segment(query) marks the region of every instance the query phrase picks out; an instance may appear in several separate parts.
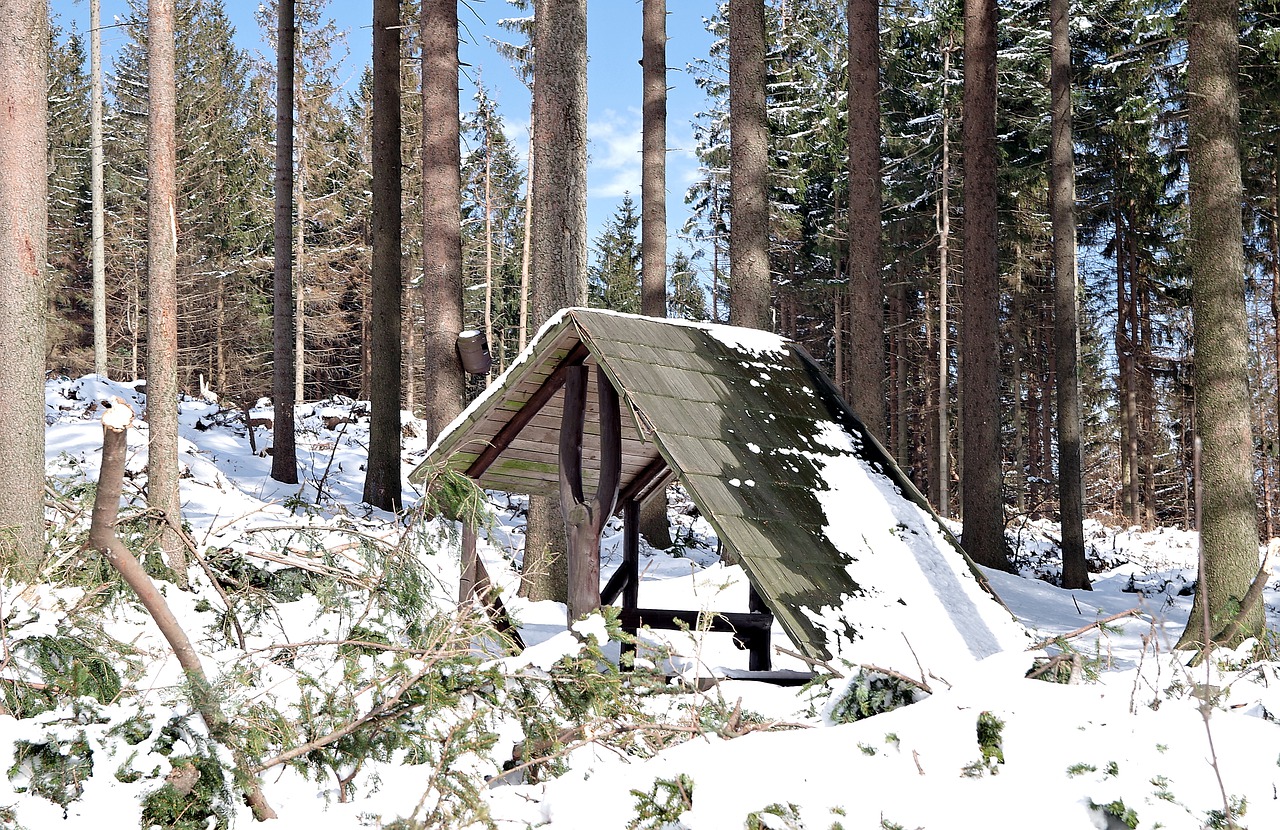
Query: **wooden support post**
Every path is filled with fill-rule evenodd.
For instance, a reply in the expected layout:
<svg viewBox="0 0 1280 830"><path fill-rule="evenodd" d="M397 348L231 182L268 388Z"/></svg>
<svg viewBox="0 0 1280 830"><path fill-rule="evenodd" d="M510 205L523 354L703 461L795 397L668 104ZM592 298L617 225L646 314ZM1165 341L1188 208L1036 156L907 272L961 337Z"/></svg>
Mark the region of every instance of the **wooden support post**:
<svg viewBox="0 0 1280 830"><path fill-rule="evenodd" d="M624 612L635 612L638 608L640 503L633 498L626 502L623 511L624 524L623 561L619 572L624 574L624 580L622 591L622 605ZM623 658L628 654L634 655L637 651L635 642L622 644L620 658L620 667L629 668ZM624 630L634 637L638 631L637 627L623 625Z"/></svg>
<svg viewBox="0 0 1280 830"><path fill-rule="evenodd" d="M562 511L566 526L569 588L568 595L568 615L571 621L597 610L600 604L599 567L599 543L604 524L612 514L619 490L622 452L620 407L618 395L601 367L596 367L596 390L600 422L600 467L596 492L588 504L583 491L583 442L588 374L586 365L566 367L565 394L559 445L559 474Z"/></svg>
<svg viewBox="0 0 1280 830"><path fill-rule="evenodd" d="M748 670L753 671L769 671L771 667L771 638L770 627L766 627L761 630L753 632L746 640L749 656ZM749 585L749 611L754 614L768 615L768 620L772 623L772 616L766 604L753 585Z"/></svg>

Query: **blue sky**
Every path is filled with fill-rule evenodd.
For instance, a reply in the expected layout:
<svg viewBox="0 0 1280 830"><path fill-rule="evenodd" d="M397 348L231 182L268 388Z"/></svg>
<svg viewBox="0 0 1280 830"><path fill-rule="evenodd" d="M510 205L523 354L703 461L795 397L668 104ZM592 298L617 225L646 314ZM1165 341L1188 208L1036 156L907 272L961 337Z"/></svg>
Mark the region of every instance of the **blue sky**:
<svg viewBox="0 0 1280 830"><path fill-rule="evenodd" d="M588 216L592 241L628 190L639 202L641 129L641 0L588 0L589 101L588 136L590 144ZM715 0L668 0L668 147L668 222L673 238L686 216L682 198L696 171L690 125L695 112L705 104L685 66L706 54L712 42L703 25L703 18L714 13ZM497 101L511 137L522 150L527 146L528 93L509 68L507 62L492 49L485 36L509 40L511 35L497 25L497 20L521 14L504 0L470 0L460 4L460 21L463 27L461 58L466 65L461 94L464 110L472 106L473 80L478 70ZM328 14L346 34L349 52L343 76L355 80L371 55L371 1L329 0ZM241 46L259 54L267 50L253 16L258 4L241 0L224 0ZM64 30L74 26L83 33L89 26L89 0L51 0L51 7ZM103 37L104 59L109 73L112 57L126 37L122 29L104 28ZM101 0L102 23L105 28L129 11L125 0Z"/></svg>

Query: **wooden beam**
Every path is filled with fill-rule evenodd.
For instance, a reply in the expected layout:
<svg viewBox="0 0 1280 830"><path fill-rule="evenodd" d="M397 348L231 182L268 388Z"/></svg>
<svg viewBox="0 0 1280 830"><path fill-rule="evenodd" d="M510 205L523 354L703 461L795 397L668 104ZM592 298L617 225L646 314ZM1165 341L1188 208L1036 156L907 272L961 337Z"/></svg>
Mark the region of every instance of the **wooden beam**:
<svg viewBox="0 0 1280 830"><path fill-rule="evenodd" d="M667 479L671 473L665 459L660 454L632 478L630 482L619 493L617 503L624 506L632 500L642 501L652 490L656 489L655 482L660 479Z"/></svg>
<svg viewBox="0 0 1280 830"><path fill-rule="evenodd" d="M566 355L553 371L531 396L521 409L507 421L484 450L474 459L465 472L468 477L478 480L491 465L510 445L523 429L554 396L564 384L569 370L573 367L581 365L590 354L588 347L580 340Z"/></svg>
<svg viewBox="0 0 1280 830"><path fill-rule="evenodd" d="M638 608L631 611L623 610L619 616L623 627L633 626L637 628L644 626L656 629L675 630L685 628L750 637L770 630L773 622L773 614L759 613L696 611L669 609Z"/></svg>

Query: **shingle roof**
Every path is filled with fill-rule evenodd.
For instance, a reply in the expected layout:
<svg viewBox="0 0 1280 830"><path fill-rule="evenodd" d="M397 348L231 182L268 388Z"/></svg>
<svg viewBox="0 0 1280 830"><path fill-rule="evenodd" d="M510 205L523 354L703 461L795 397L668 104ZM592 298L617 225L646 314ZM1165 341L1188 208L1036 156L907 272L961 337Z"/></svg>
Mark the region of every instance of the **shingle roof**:
<svg viewBox="0 0 1280 830"><path fill-rule="evenodd" d="M800 650L813 659L872 663L916 674L921 665L942 668L1022 646L1025 636L915 488L877 442L870 438L813 359L798 344L764 332L571 308L550 321L518 361L446 431L415 475L446 457L450 466L465 472L565 361L601 365L623 400L623 490L656 465L667 464L724 542L738 553L747 576ZM525 493L558 493L557 439L563 398L560 390L476 479L482 487ZM585 486L592 489L600 445L589 404L584 453Z"/></svg>

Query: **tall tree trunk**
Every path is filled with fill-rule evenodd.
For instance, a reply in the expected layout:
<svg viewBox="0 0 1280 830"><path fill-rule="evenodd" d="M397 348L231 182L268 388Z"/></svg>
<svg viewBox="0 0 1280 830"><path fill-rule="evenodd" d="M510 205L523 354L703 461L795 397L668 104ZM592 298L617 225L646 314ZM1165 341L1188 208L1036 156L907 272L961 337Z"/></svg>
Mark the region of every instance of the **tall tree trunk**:
<svg viewBox="0 0 1280 830"><path fill-rule="evenodd" d="M730 233L730 321L732 325L769 330L771 290L768 242L768 141L766 115L765 28L764 0L729 0L729 58L731 218Z"/></svg>
<svg viewBox="0 0 1280 830"><path fill-rule="evenodd" d="M847 104L848 110L849 239L848 273L851 310L848 321L852 353L857 356L852 365L852 407L868 430L882 442L886 440L885 389L886 368L884 290L881 268L881 190L879 84L879 0L849 0L847 7L849 51Z"/></svg>
<svg viewBox="0 0 1280 830"><path fill-rule="evenodd" d="M0 423L5 425L4 463L0 465L0 564L25 577L34 576L44 551L44 491L45 471L44 372L46 329L47 205L48 199L46 134L48 45L49 41L47 3L0 0L0 20L4 20L5 32L0 38L0 103L0 232L0 340L6 345L6 359L0 362Z"/></svg>
<svg viewBox="0 0 1280 830"><path fill-rule="evenodd" d="M104 378L108 376L107 345L104 204L103 79L101 47L100 0L90 0L91 78L91 228L92 240L94 372Z"/></svg>
<svg viewBox="0 0 1280 830"><path fill-rule="evenodd" d="M399 510L401 503L400 439L402 288L401 212L400 7L398 0L373 0L372 213L372 252L370 338L371 366L370 383L371 418L368 460L362 500L384 510Z"/></svg>
<svg viewBox="0 0 1280 830"><path fill-rule="evenodd" d="M293 161L295 26L295 0L279 0L277 7L277 61L274 201L273 343L273 437L271 478L292 485L298 482L294 416L297 390L295 383L295 330L293 284L293 215L294 181Z"/></svg>
<svg viewBox="0 0 1280 830"><path fill-rule="evenodd" d="M1203 564L1188 623L1179 645L1185 647L1209 642L1239 617L1240 626L1227 639L1230 646L1261 631L1263 622L1261 602L1242 612L1241 605L1257 571L1259 559L1253 474L1250 399L1247 382L1248 336L1244 300L1239 126L1238 65L1238 5L1236 0L1188 0L1189 185L1194 363L1197 426L1203 443L1201 474L1203 498L1200 521Z"/></svg>
<svg viewBox="0 0 1280 830"><path fill-rule="evenodd" d="M667 242L666 170L667 78L666 55L666 0L643 0L643 121L641 207L641 247L642 269L641 314L666 318ZM641 505L640 532L652 547L664 549L672 545L665 489L655 493Z"/></svg>
<svg viewBox="0 0 1280 830"><path fill-rule="evenodd" d="M538 327L563 307L586 304L587 233L586 220L586 130L587 102L586 71L586 0L535 0L534 69L532 260L532 323ZM558 497L530 497L521 594L532 599L568 599L565 529Z"/></svg>
<svg viewBox="0 0 1280 830"><path fill-rule="evenodd" d="M423 270L422 303L425 323L424 342L425 413L431 441L463 410L466 379L455 344L463 326L463 291L461 234L458 65L458 3L454 0L424 0L421 18L423 127L422 168L422 192L431 196L423 199Z"/></svg>
<svg viewBox="0 0 1280 830"><path fill-rule="evenodd" d="M938 377L937 493L936 507L943 518L950 516L950 434L949 411L950 404L949 301L950 205L949 199L950 177L950 120L948 104L944 94L941 117L942 147L937 214L939 276ZM952 36L949 32L943 54L943 84L950 74Z"/></svg>
<svg viewBox="0 0 1280 830"><path fill-rule="evenodd" d="M305 229L306 223L306 188L308 176L306 133L306 123L303 100L297 100L295 108L298 114L297 125L297 152L298 174L295 184L296 220L296 243L295 247L293 327L294 331L293 354L294 358L293 375L294 397L295 403L305 400L306 351L305 346L307 266ZM303 78L295 78L295 89L300 92L303 87Z"/></svg>
<svg viewBox="0 0 1280 830"><path fill-rule="evenodd" d="M999 298L996 151L996 0L964 0L964 198L965 202L964 247L965 277L963 291L964 310L962 336L964 399L962 422L965 449L962 488L964 522L963 546L978 564L1011 571L1005 539L1001 476L999 369Z"/></svg>
<svg viewBox="0 0 1280 830"><path fill-rule="evenodd" d="M643 0L643 130L642 151L641 216L642 274L641 313L648 316L666 317L667 241L666 173L667 74L666 63L666 0Z"/></svg>
<svg viewBox="0 0 1280 830"><path fill-rule="evenodd" d="M1071 90L1071 62L1069 36L1069 0L1051 0L1050 15L1051 37L1051 78L1050 209L1053 241L1052 258L1054 277L1054 340L1058 450L1058 490L1062 561L1061 588L1091 589L1084 542L1082 423L1080 398L1078 288L1076 247L1075 192Z"/></svg>
<svg viewBox="0 0 1280 830"><path fill-rule="evenodd" d="M151 0L148 9L148 233L147 420L149 424L147 506L162 516L156 522L160 548L179 585L186 587L186 553L173 527L181 525L178 477L178 388L176 155L175 122L176 102L174 40L175 9L173 0Z"/></svg>

